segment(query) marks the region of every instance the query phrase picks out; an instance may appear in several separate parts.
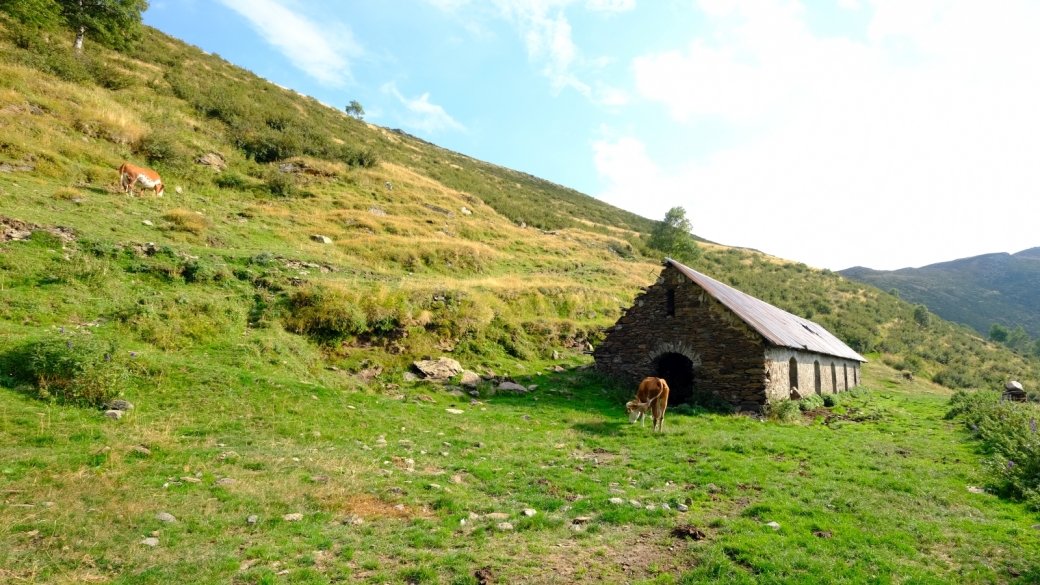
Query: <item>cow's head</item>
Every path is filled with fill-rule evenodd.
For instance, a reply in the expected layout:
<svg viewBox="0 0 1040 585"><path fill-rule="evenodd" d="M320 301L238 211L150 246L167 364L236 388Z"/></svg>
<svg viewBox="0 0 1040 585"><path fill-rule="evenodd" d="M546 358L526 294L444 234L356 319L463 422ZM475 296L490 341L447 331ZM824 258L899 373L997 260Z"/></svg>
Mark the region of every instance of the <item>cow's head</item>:
<svg viewBox="0 0 1040 585"><path fill-rule="evenodd" d="M162 197L164 192L164 185L161 181L156 185L155 190L157 198L158 197Z"/></svg>
<svg viewBox="0 0 1040 585"><path fill-rule="evenodd" d="M626 412L629 416L631 423L635 423L638 420L639 416L645 414L650 408L652 400L644 403L637 400L639 399L634 399L626 404Z"/></svg>

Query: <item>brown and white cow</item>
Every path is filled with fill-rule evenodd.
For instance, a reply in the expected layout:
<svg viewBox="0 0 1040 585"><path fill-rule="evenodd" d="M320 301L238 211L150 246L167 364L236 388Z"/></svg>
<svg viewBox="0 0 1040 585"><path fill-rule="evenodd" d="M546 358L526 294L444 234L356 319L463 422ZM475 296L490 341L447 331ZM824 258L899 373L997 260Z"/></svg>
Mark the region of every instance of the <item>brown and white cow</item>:
<svg viewBox="0 0 1040 585"><path fill-rule="evenodd" d="M667 407L669 392L669 387L663 378L647 377L640 383L636 398L626 404L626 412L630 418L630 422L634 424L637 420L642 419L642 426L645 426L645 418L647 411L651 411L654 430L663 431L663 419Z"/></svg>
<svg viewBox="0 0 1040 585"><path fill-rule="evenodd" d="M162 197L164 192L164 186L161 177L155 171L126 163L119 168L120 176L120 183L124 192L133 195L133 190L136 185L141 185L143 189L154 189L155 193L157 197Z"/></svg>

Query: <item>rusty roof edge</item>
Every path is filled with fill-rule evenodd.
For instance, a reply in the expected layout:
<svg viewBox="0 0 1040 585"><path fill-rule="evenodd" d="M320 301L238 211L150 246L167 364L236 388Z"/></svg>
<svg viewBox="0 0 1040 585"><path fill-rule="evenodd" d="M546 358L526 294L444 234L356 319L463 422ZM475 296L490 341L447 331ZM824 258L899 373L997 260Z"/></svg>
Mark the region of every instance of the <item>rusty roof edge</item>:
<svg viewBox="0 0 1040 585"><path fill-rule="evenodd" d="M703 289L710 295L729 309L762 336L767 341L777 346L823 354L868 363L868 361L821 325L783 310L757 298L722 283L696 271L670 258L666 258L665 264L673 266ZM713 284L735 292L752 301L762 304L769 310L778 312L785 316L790 318L800 325L809 324L816 326L835 342L839 344L838 351L827 351L810 349L807 345L795 345L775 335L768 326L740 307L736 307L712 291ZM821 338L821 343L825 348L831 344L816 332L812 332ZM701 278L707 279L708 283L701 282Z"/></svg>

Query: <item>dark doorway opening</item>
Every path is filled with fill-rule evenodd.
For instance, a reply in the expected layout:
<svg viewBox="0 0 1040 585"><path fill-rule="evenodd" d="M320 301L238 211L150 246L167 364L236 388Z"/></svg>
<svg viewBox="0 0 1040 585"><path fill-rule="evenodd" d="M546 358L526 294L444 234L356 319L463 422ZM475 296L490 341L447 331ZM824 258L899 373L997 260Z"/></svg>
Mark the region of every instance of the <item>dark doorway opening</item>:
<svg viewBox="0 0 1040 585"><path fill-rule="evenodd" d="M789 362L789 390L793 391L798 388L798 364L796 358L792 357Z"/></svg>
<svg viewBox="0 0 1040 585"><path fill-rule="evenodd" d="M691 360L683 355L675 353L669 353L661 356L657 363L657 377L664 378L670 389L668 405L673 406L690 402L693 396L694 385L693 364Z"/></svg>
<svg viewBox="0 0 1040 585"><path fill-rule="evenodd" d="M815 393L818 395L822 395L822 385L821 366L819 361L814 361L814 371Z"/></svg>

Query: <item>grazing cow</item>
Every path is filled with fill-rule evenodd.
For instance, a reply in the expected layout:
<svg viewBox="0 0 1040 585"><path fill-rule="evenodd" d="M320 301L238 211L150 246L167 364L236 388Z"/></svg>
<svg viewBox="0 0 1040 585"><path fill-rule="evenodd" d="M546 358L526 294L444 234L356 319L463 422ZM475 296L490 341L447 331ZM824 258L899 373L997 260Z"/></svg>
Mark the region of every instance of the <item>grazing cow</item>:
<svg viewBox="0 0 1040 585"><path fill-rule="evenodd" d="M157 197L162 197L164 192L164 186L161 177L154 171L144 168L135 166L125 162L119 169L121 186L125 192L133 196L133 190L136 185L140 184L143 189L154 189L155 193Z"/></svg>
<svg viewBox="0 0 1040 585"><path fill-rule="evenodd" d="M642 426L645 426L645 418L647 411L651 411L654 430L663 431L663 420L669 396L669 388L664 378L648 377L641 382L635 399L627 403L626 412L630 418L630 422L634 424L637 420L642 419Z"/></svg>

